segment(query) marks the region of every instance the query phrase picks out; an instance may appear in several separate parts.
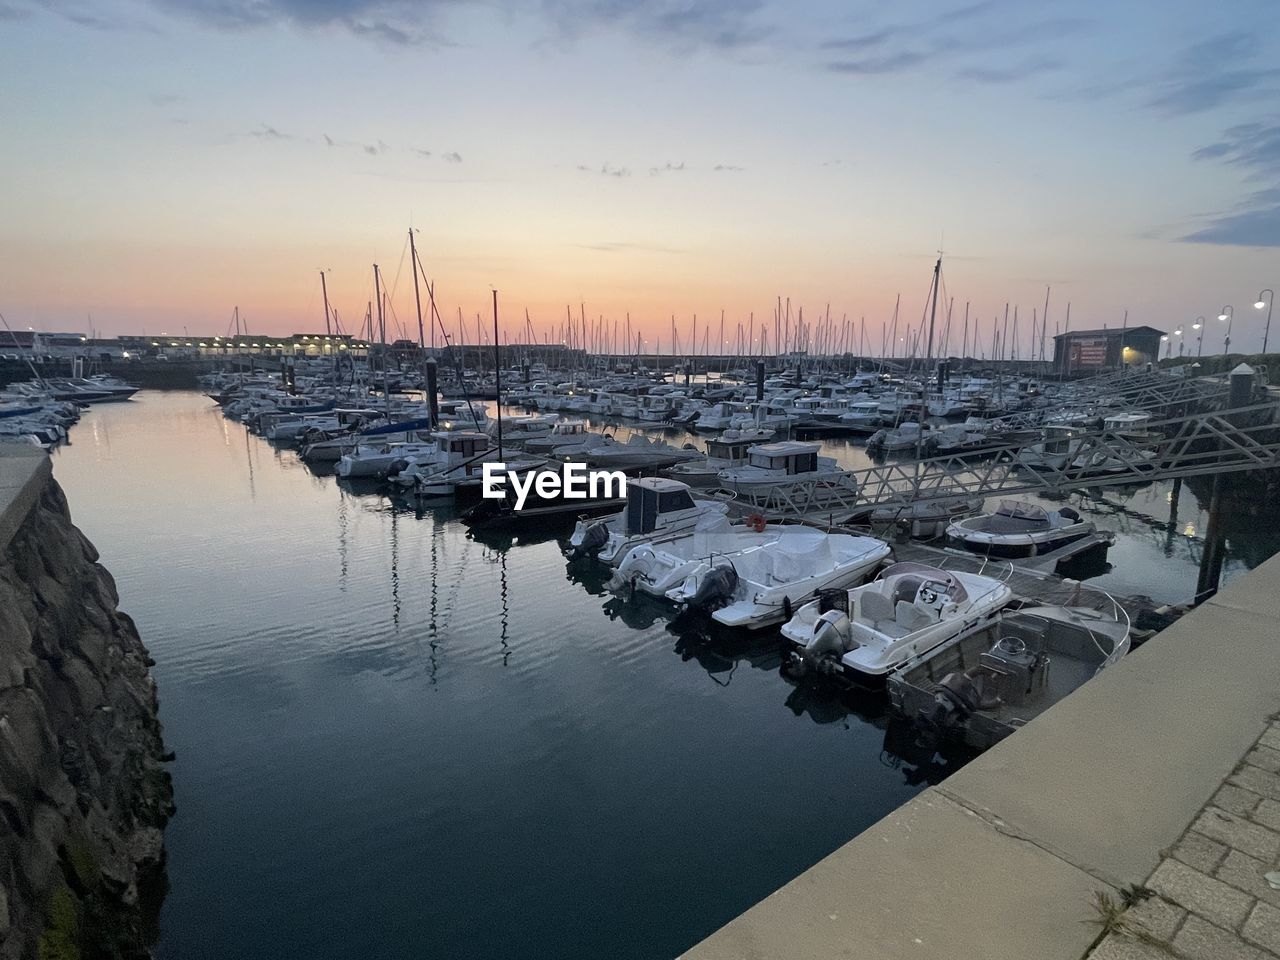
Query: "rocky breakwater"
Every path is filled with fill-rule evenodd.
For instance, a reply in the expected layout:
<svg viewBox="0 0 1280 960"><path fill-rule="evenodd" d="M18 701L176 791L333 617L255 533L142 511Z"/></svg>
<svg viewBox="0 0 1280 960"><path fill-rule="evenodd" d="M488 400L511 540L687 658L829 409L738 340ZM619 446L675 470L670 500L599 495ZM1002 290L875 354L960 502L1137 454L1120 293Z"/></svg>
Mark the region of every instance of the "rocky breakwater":
<svg viewBox="0 0 1280 960"><path fill-rule="evenodd" d="M163 826L174 811L150 659L132 620L117 609L118 590L94 547L72 523L65 496L54 480L46 456L0 451L0 960L146 957L164 887Z"/></svg>

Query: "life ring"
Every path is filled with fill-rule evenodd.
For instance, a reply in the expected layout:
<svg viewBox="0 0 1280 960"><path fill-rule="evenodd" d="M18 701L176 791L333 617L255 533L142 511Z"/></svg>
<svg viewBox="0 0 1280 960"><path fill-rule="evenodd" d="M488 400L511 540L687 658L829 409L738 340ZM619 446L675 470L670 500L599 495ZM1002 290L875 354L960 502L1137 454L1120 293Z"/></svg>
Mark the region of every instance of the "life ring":
<svg viewBox="0 0 1280 960"><path fill-rule="evenodd" d="M747 529L754 532L760 533L765 530L767 523L766 519L761 513L755 513L750 515L745 519L744 524Z"/></svg>

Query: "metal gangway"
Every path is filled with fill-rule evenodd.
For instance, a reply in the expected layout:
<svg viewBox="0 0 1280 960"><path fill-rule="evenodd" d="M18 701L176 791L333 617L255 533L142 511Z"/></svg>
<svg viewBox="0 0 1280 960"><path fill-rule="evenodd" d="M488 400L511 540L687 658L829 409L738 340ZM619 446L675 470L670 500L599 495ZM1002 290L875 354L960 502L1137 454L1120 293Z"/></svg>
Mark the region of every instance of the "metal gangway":
<svg viewBox="0 0 1280 960"><path fill-rule="evenodd" d="M1138 440L1128 430L1079 429L1070 440L1062 467L1019 461L1019 453L1042 444L1017 443L987 448L978 453L964 453L885 464L851 472L858 486L860 507L901 506L934 499L964 497L982 498L1031 492L1056 494L1069 489L1128 485L1166 479L1280 468L1280 428L1276 421L1280 405L1273 401L1245 406L1182 414L1148 421L1142 425L1152 441Z"/></svg>

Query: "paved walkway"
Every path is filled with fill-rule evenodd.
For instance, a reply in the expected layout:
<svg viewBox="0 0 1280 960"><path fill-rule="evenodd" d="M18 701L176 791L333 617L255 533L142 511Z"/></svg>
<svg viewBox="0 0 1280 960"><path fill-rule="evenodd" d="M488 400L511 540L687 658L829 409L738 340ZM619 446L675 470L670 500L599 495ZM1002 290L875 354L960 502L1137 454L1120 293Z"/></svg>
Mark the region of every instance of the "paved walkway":
<svg viewBox="0 0 1280 960"><path fill-rule="evenodd" d="M1273 721L1170 850L1162 851L1162 860L1144 886L1150 895L1119 916L1113 929L1089 955L1090 960L1167 960L1172 955L1193 960L1267 960L1280 957L1280 722Z"/></svg>

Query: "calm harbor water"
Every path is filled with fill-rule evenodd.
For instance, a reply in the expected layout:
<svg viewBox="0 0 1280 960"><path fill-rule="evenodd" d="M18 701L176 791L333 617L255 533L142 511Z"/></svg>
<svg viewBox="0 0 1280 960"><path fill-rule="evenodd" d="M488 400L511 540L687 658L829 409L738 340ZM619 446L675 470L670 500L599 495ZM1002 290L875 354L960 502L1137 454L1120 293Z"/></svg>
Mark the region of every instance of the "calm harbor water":
<svg viewBox="0 0 1280 960"><path fill-rule="evenodd" d="M340 486L226 419L201 394L147 392L133 402L90 410L53 462L78 524L98 547L154 656L179 811L168 830L170 885L157 955L166 958L282 957L669 958L697 941L946 773L946 762L914 753L877 702L794 685L781 676L778 634L747 640L676 622L658 603L623 604L604 593L600 571L566 564L554 539L476 541L446 510L415 514L380 495ZM1071 503L1119 535L1094 583L1171 602L1190 598L1205 517L1191 489L1183 489L1176 528L1167 531L1168 484ZM1230 577L1275 551L1280 535L1245 523L1233 535ZM828 448L847 464L866 463L857 444L831 441Z"/></svg>

